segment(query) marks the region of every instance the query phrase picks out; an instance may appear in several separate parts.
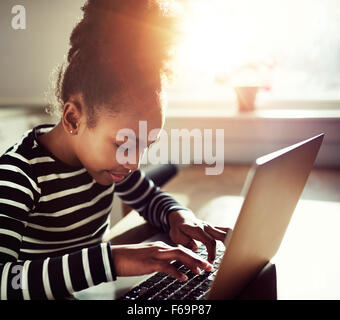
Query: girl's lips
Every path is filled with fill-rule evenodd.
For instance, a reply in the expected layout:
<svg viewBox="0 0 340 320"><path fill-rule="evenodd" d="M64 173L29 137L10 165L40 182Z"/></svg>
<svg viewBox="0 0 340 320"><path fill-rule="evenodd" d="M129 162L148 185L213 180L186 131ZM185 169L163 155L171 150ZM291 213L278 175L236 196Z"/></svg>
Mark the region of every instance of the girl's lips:
<svg viewBox="0 0 340 320"><path fill-rule="evenodd" d="M119 182L126 178L127 175L119 174L115 174L109 171L107 171L111 177L114 183L115 182Z"/></svg>

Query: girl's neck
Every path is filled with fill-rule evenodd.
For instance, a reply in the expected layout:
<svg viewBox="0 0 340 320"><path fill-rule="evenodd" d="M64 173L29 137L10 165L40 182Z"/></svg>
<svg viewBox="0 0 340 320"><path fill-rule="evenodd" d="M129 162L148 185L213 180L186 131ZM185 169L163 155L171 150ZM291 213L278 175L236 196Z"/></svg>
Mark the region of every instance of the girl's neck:
<svg viewBox="0 0 340 320"><path fill-rule="evenodd" d="M81 166L81 164L73 150L72 144L70 142L70 137L66 133L60 121L52 130L44 134L38 136L38 140L40 144L41 144L51 153L57 158L66 164L72 166Z"/></svg>

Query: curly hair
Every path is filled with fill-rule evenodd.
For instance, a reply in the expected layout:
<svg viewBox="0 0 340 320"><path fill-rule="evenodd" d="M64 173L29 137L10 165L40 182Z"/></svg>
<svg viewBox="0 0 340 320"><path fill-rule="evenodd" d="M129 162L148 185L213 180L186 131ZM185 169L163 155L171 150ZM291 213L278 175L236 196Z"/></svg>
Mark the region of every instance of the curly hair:
<svg viewBox="0 0 340 320"><path fill-rule="evenodd" d="M81 9L83 10L83 17L74 28L70 37L70 48L67 55L67 60L57 68L57 74L55 86L55 93L57 100L57 107L60 112L72 94L81 93L85 104L88 116L86 124L90 127L94 127L96 123L96 113L102 106L114 112L127 107L131 97L141 98L152 95L156 98L161 90L163 76L168 77L171 73L168 63L171 59L176 37L178 17L174 13L171 2L152 0L88 0Z"/></svg>

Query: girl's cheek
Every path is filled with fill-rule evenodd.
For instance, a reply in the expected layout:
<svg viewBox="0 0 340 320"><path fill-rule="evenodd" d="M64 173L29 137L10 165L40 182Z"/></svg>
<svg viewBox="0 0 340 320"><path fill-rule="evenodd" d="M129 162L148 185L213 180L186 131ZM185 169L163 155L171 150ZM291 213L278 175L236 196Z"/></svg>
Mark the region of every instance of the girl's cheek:
<svg viewBox="0 0 340 320"><path fill-rule="evenodd" d="M136 164L138 161L138 156L136 153L136 149L133 147L129 148L125 148L121 146L116 150L115 155L115 161L122 165L129 164Z"/></svg>

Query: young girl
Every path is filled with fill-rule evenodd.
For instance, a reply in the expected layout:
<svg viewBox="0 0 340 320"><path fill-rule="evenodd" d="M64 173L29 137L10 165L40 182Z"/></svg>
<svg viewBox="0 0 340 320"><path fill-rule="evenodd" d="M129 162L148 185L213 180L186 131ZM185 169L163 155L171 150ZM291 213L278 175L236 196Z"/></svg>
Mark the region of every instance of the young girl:
<svg viewBox="0 0 340 320"><path fill-rule="evenodd" d="M200 220L188 209L181 206L169 195L163 192L138 169L143 150L139 150L139 144L134 145L137 159L122 164L118 160L124 142L116 137L120 129L128 128L134 131L138 140L138 121L146 121L148 131L162 128L164 120L163 106L160 97L162 76L166 71L166 64L173 35L172 28L174 21L166 12L166 7L160 2L148 0L90 0L83 6L84 16L74 29L71 36L66 68L60 68L57 83L57 94L62 112L61 121L56 125L41 125L27 132L19 142L9 149L0 159L0 299L48 299L67 298L75 292L103 282L114 281L117 276L141 275L159 271L167 273L184 282L187 278L169 262L176 260L188 266L193 272L198 273L199 269L210 270L215 257L216 240L224 241L228 229L214 227ZM124 201L139 212L148 222L166 232L174 242L189 248L173 247L161 242L133 245L112 245L102 242L102 237L108 226L108 220L115 191ZM208 251L208 263L193 252L197 246L195 240L203 241ZM147 148L153 141L144 141Z"/></svg>

